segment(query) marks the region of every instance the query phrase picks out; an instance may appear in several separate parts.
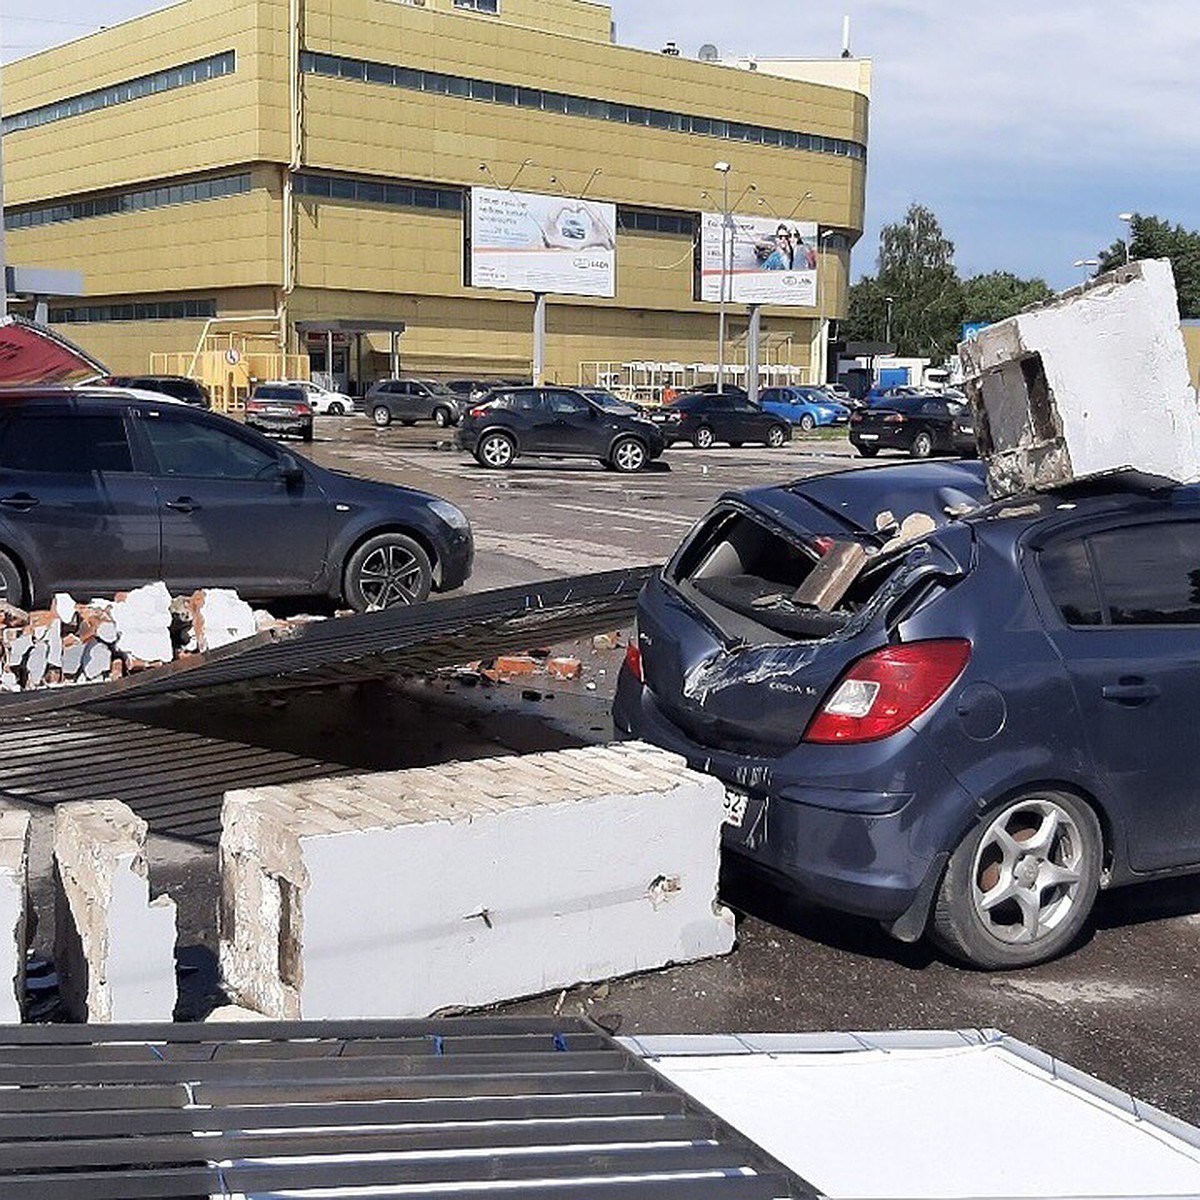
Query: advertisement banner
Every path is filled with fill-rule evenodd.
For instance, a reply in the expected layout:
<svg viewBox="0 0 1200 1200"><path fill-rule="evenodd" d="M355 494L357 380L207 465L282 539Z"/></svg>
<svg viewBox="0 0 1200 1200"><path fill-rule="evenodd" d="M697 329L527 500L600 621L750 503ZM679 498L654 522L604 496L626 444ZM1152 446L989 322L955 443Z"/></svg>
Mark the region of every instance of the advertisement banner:
<svg viewBox="0 0 1200 1200"><path fill-rule="evenodd" d="M615 294L616 207L613 203L485 188L471 189L469 284L476 287L550 294L614 298Z"/></svg>
<svg viewBox="0 0 1200 1200"><path fill-rule="evenodd" d="M816 307L818 280L817 252L818 228L814 222L799 222L767 216L730 215L727 228L725 216L718 213L705 213L701 220L701 301L719 302L721 298L723 251L725 256L725 297L730 303Z"/></svg>

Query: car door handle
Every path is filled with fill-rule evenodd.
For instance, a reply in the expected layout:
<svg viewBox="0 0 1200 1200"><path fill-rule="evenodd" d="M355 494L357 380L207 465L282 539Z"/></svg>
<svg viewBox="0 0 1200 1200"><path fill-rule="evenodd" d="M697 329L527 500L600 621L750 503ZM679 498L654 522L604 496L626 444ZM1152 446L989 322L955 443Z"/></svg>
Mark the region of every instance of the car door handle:
<svg viewBox="0 0 1200 1200"><path fill-rule="evenodd" d="M37 506L40 502L37 498L26 493L20 493L0 499L0 505L6 509L19 512L27 512Z"/></svg>
<svg viewBox="0 0 1200 1200"><path fill-rule="evenodd" d="M191 497L184 496L172 501L166 502L166 507L185 514L193 512L200 507Z"/></svg>
<svg viewBox="0 0 1200 1200"><path fill-rule="evenodd" d="M1106 700L1128 705L1142 704L1158 698L1161 693L1158 686L1139 679L1104 685L1102 689L1102 697Z"/></svg>

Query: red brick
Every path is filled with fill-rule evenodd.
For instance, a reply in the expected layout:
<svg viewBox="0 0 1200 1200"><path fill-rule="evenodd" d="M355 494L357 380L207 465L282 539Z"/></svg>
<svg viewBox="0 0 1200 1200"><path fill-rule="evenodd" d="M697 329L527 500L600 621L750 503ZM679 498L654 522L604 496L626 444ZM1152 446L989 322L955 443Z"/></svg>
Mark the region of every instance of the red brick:
<svg viewBox="0 0 1200 1200"><path fill-rule="evenodd" d="M534 674L539 666L537 660L527 655L510 655L497 657L494 664L495 671L502 676L521 676Z"/></svg>
<svg viewBox="0 0 1200 1200"><path fill-rule="evenodd" d="M562 657L550 658L547 664L547 671L550 676L557 679L566 680L579 678L582 672L582 663L577 658Z"/></svg>

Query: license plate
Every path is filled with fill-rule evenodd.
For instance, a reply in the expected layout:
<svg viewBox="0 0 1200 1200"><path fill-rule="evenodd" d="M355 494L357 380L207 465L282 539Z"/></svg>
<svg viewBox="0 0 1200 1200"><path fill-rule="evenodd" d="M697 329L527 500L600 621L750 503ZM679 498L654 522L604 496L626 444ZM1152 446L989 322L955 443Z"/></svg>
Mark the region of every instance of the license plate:
<svg viewBox="0 0 1200 1200"><path fill-rule="evenodd" d="M745 819L750 795L727 788L724 799L724 823L740 829Z"/></svg>
<svg viewBox="0 0 1200 1200"><path fill-rule="evenodd" d="M266 411L269 415L280 416L295 416L294 410L286 407L274 406L269 406Z"/></svg>
<svg viewBox="0 0 1200 1200"><path fill-rule="evenodd" d="M862 441L871 441L878 440L881 435L874 433L862 433L859 435Z"/></svg>

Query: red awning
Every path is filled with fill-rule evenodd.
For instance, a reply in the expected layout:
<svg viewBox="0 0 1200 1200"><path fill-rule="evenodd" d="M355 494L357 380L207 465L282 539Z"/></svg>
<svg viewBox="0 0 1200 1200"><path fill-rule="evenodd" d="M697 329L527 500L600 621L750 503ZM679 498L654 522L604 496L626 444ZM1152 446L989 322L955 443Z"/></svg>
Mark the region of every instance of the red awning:
<svg viewBox="0 0 1200 1200"><path fill-rule="evenodd" d="M73 343L47 328L16 315L0 319L0 388L33 385L74 384L108 375L106 367Z"/></svg>

